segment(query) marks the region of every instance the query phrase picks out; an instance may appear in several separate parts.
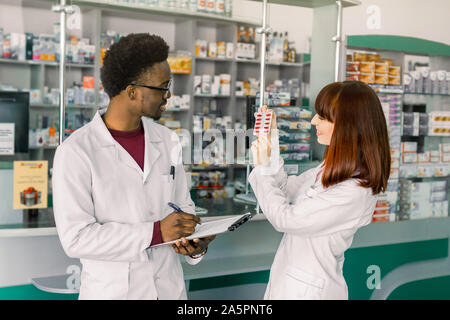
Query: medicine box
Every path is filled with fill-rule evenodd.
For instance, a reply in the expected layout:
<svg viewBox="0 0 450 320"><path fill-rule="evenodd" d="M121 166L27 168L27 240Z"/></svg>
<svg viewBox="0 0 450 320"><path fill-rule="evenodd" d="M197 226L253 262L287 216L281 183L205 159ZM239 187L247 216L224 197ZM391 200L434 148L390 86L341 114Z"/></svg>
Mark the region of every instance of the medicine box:
<svg viewBox="0 0 450 320"><path fill-rule="evenodd" d="M404 164L417 163L417 153L403 153L402 156L402 163Z"/></svg>
<svg viewBox="0 0 450 320"><path fill-rule="evenodd" d="M425 199L429 200L432 188L432 186L430 182L417 182L411 184L411 195L412 199L416 200L417 199Z"/></svg>
<svg viewBox="0 0 450 320"><path fill-rule="evenodd" d="M417 177L417 164L402 164L399 169L399 177L402 178L406 178Z"/></svg>
<svg viewBox="0 0 450 320"><path fill-rule="evenodd" d="M443 143L445 144L440 144L440 152L443 153L450 153L450 143Z"/></svg>
<svg viewBox="0 0 450 320"><path fill-rule="evenodd" d="M401 151L404 153L417 153L417 142L402 142L401 145Z"/></svg>
<svg viewBox="0 0 450 320"><path fill-rule="evenodd" d="M427 164L419 164L417 167L417 177L433 177L433 167Z"/></svg>

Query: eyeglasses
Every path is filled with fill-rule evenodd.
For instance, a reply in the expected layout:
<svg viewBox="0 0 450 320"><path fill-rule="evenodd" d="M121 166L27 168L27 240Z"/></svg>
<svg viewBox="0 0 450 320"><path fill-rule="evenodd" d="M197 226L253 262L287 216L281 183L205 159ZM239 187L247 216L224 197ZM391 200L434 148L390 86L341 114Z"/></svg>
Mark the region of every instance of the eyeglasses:
<svg viewBox="0 0 450 320"><path fill-rule="evenodd" d="M140 84L131 83L130 85L139 87L143 87L147 88L152 89L163 91L165 91L163 95L163 98L166 99L169 97L169 93L172 81L171 79L166 87L159 87L146 85Z"/></svg>

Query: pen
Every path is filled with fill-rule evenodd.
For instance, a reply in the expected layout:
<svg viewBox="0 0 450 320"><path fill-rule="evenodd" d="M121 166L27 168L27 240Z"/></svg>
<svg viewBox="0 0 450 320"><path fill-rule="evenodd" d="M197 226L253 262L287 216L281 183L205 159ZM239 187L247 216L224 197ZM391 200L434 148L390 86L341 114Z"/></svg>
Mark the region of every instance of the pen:
<svg viewBox="0 0 450 320"><path fill-rule="evenodd" d="M171 202L168 202L168 205L177 212L183 212L181 208L178 207L178 206Z"/></svg>
<svg viewBox="0 0 450 320"><path fill-rule="evenodd" d="M168 205L177 212L183 212L183 210L175 204L171 202L168 202ZM201 224L201 222L198 222L198 224Z"/></svg>

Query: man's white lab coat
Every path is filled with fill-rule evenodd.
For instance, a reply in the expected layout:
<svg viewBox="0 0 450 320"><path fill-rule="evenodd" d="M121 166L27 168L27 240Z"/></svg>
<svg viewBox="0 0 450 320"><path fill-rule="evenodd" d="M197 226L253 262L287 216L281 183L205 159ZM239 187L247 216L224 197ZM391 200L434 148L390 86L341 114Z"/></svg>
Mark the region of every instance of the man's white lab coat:
<svg viewBox="0 0 450 320"><path fill-rule="evenodd" d="M53 197L56 226L61 243L67 255L74 258L80 258L82 265L80 299L186 299L186 292L179 255L170 246L148 249L152 240L154 222L162 219L174 211L166 204L171 200L187 213L195 213L195 207L190 197L185 174L181 161L181 146L176 135L167 128L143 117L142 122L145 133L145 158L143 171L132 157L110 134L101 117L105 110L96 113L91 122L75 132L57 148L53 168ZM188 263L195 264L202 260L186 257ZM175 166L175 180L170 174L171 165Z"/></svg>

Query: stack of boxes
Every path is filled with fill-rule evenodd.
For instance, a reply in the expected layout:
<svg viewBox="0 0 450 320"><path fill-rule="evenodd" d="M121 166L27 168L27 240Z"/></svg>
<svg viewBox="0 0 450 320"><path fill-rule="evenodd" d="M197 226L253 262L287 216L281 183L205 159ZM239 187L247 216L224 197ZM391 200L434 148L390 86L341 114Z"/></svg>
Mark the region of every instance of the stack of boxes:
<svg viewBox="0 0 450 320"><path fill-rule="evenodd" d="M286 161L300 161L309 160L310 156L310 133L309 131L310 127L309 123L312 116L312 111L298 107L287 107L285 108L275 108L274 111L277 116L277 122L279 130L280 146L280 156ZM289 173L298 174L298 166L293 165L291 171L286 170ZM303 130L299 132L289 131L293 129L296 130L298 129Z"/></svg>
<svg viewBox="0 0 450 320"><path fill-rule="evenodd" d="M215 76L207 75L198 75L194 76L194 95L204 95L225 96L229 96L231 93L231 74L221 74L219 75L213 75Z"/></svg>
<svg viewBox="0 0 450 320"><path fill-rule="evenodd" d="M256 47L255 36L256 38L255 28L251 27L242 26L238 26L237 33L236 54L236 58L241 59L248 59L252 60L256 59Z"/></svg>
<svg viewBox="0 0 450 320"><path fill-rule="evenodd" d="M397 94L392 94L384 95L379 96L379 97L387 123L391 156L391 170L386 191L379 194L375 210L372 219L373 222L382 222L395 221L395 214L397 206L398 185L401 141L401 122L402 100L402 96Z"/></svg>
<svg viewBox="0 0 450 320"><path fill-rule="evenodd" d="M450 95L450 71L442 70L430 71L428 67L421 67L409 72L410 73L404 73L403 76L404 89L405 93L432 94Z"/></svg>
<svg viewBox="0 0 450 320"><path fill-rule="evenodd" d="M234 48L232 42L226 42L222 41L216 42L209 42L205 40L197 40L195 48L195 55L198 57L204 57L225 59L232 59L234 55Z"/></svg>
<svg viewBox="0 0 450 320"><path fill-rule="evenodd" d="M424 182L414 182L413 181L400 179L399 200L399 214L401 220L414 219L420 219L434 217L448 217L447 185L446 181Z"/></svg>
<svg viewBox="0 0 450 320"><path fill-rule="evenodd" d="M401 126L402 104L402 95L396 94L389 94L387 95L383 95L379 97L388 126Z"/></svg>
<svg viewBox="0 0 450 320"><path fill-rule="evenodd" d="M42 61L59 62L60 51L59 40L59 23L54 23L54 34L43 34L35 35L31 33L4 33L2 28L0 28L0 58L23 61L27 60ZM94 64L95 56L95 45L90 45L90 40L86 38L79 39L74 36L70 36L66 46L66 62L77 64Z"/></svg>
<svg viewBox="0 0 450 320"><path fill-rule="evenodd" d="M440 144L439 150L426 151L421 153L417 153L417 142L402 142L402 159L399 171L399 178L409 178L444 177L450 175L450 143Z"/></svg>
<svg viewBox="0 0 450 320"><path fill-rule="evenodd" d="M445 163L450 164L450 143L445 143L447 144L440 144L440 159L441 163ZM450 175L450 170L447 170L447 175Z"/></svg>
<svg viewBox="0 0 450 320"><path fill-rule="evenodd" d="M382 59L379 54L372 52L355 51L351 54L347 55L346 79L350 81L361 81L369 84L390 85L401 85L401 77L400 66L394 66L392 59Z"/></svg>
<svg viewBox="0 0 450 320"><path fill-rule="evenodd" d="M236 85L235 96L255 96L259 89L259 80L250 77L248 81L236 81Z"/></svg>
<svg viewBox="0 0 450 320"><path fill-rule="evenodd" d="M166 111L181 110L186 110L190 108L190 95L185 94L181 96L173 95L171 95L170 99L167 100L166 109Z"/></svg>
<svg viewBox="0 0 450 320"><path fill-rule="evenodd" d="M450 136L450 111L434 111L430 113L429 118L429 127L428 134L431 136Z"/></svg>
<svg viewBox="0 0 450 320"><path fill-rule="evenodd" d="M186 51L176 51L178 52L170 53L167 59L169 65L172 73L175 74L190 74L191 72L191 62L192 60L191 53Z"/></svg>
<svg viewBox="0 0 450 320"><path fill-rule="evenodd" d="M428 133L428 114L420 112L404 112L402 118L402 136L426 136Z"/></svg>

